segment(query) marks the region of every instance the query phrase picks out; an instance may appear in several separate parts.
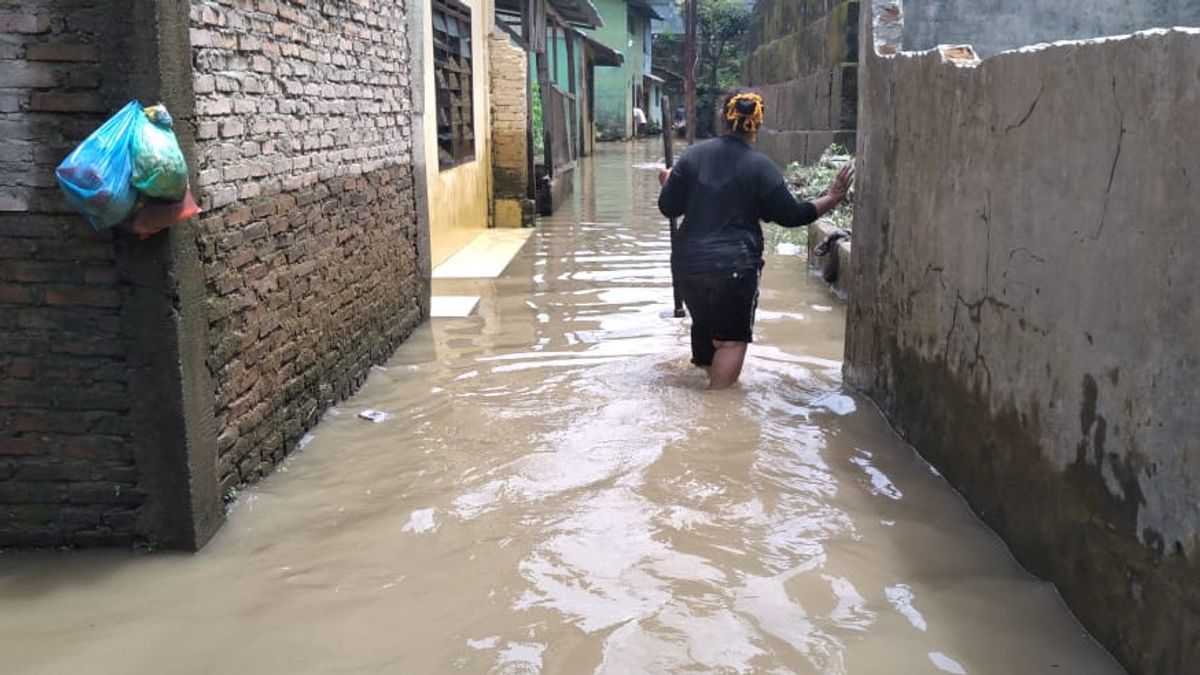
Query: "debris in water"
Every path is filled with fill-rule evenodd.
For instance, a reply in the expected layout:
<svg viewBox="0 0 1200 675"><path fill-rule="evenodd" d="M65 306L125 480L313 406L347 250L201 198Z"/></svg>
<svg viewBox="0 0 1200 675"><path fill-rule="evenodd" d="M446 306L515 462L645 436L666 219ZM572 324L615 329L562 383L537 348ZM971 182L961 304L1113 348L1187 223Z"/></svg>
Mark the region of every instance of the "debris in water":
<svg viewBox="0 0 1200 675"><path fill-rule="evenodd" d="M782 242L776 245L776 253L780 255L791 256L797 255L800 251L798 244L787 242Z"/></svg>
<svg viewBox="0 0 1200 675"><path fill-rule="evenodd" d="M408 522L403 526L402 531L406 532L423 533L431 531L436 528L436 524L434 516L435 508L427 508L412 512Z"/></svg>
<svg viewBox="0 0 1200 675"><path fill-rule="evenodd" d="M493 649L498 646L501 638L497 635L479 639L468 639L467 643L470 648L477 650L488 650Z"/></svg>
<svg viewBox="0 0 1200 675"><path fill-rule="evenodd" d="M380 423L385 421L391 417L391 414L383 411L372 409L367 409L358 413L359 418L370 421L374 423Z"/></svg>

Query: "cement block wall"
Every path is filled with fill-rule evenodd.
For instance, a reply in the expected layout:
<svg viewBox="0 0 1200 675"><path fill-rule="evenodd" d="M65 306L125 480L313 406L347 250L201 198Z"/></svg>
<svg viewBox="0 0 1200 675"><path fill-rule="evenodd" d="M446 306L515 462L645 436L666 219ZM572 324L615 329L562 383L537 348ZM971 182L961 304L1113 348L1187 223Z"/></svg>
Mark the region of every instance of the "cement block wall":
<svg viewBox="0 0 1200 675"><path fill-rule="evenodd" d="M206 212L198 221L200 251L207 285L208 365L214 379L220 491L268 474L330 405L350 394L422 319L423 288L414 192L407 4L394 2L314 3L269 0L255 3L207 0L191 3L190 30L195 68L198 197Z"/></svg>
<svg viewBox="0 0 1200 675"><path fill-rule="evenodd" d="M979 55L987 57L1002 51L1038 43L1126 34L1154 27L1200 26L1200 4L1190 0L1090 0L1086 2L1059 0L904 0L905 28L902 48L909 51L927 50L942 44L971 43Z"/></svg>
<svg viewBox="0 0 1200 675"><path fill-rule="evenodd" d="M858 181L846 356L846 380L872 397L907 439L953 483L1031 571L1053 582L1090 632L1134 673L1190 673L1200 656L1200 405L1196 383L1200 380L1200 242L1193 229L1200 207L1196 76L1200 39L1198 31L1157 31L1122 39L1076 43L1000 55L972 68L943 63L936 53L881 57L863 40ZM872 12L864 12L864 35L869 35Z"/></svg>
<svg viewBox="0 0 1200 675"><path fill-rule="evenodd" d="M497 227L519 227L532 222L533 208L527 197L529 178L527 115L528 60L525 51L513 43L506 33L500 33L489 36L492 133L492 197L493 225Z"/></svg>
<svg viewBox="0 0 1200 675"><path fill-rule="evenodd" d="M781 165L794 161L810 164L816 161L830 144L835 142L853 148L857 112L858 2L825 0L763 0L755 4L750 35L750 52L743 67L743 83L762 92L766 109L764 128L759 134L758 148Z"/></svg>

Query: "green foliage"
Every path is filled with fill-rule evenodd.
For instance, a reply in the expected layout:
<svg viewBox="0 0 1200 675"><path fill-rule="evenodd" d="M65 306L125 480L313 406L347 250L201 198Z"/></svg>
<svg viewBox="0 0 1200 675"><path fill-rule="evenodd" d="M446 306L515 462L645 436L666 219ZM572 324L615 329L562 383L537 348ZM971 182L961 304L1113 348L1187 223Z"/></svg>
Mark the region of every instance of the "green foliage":
<svg viewBox="0 0 1200 675"><path fill-rule="evenodd" d="M543 118L540 87L535 77L532 85L533 99L533 122L534 148L535 158L541 159L544 155Z"/></svg>
<svg viewBox="0 0 1200 675"><path fill-rule="evenodd" d="M739 0L698 0L697 15L697 132L698 136L712 136L719 132L716 114L724 93L739 83L746 52L745 45L751 23L752 13L750 7Z"/></svg>
<svg viewBox="0 0 1200 675"><path fill-rule="evenodd" d="M816 164L809 166L796 162L790 163L785 171L785 179L791 192L799 199L811 201L823 195L832 184L837 173L842 166L853 163L853 155L835 143L827 149ZM805 247L807 242L807 228L783 228L773 224L767 224L764 228L765 245L769 250L781 243L790 243ZM837 227L848 231L852 229L854 204L854 188L840 206L824 216L824 219L832 221Z"/></svg>

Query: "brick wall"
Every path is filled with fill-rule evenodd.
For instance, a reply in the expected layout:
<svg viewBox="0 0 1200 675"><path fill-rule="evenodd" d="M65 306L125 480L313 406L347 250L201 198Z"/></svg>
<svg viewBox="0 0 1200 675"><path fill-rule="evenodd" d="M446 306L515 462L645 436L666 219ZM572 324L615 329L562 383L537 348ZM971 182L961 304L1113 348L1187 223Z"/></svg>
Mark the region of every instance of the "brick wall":
<svg viewBox="0 0 1200 675"><path fill-rule="evenodd" d="M413 184L406 4L379 0L338 3L276 0L193 2L191 16L199 180L197 197L206 211L199 221L199 244L208 284L209 367L214 375L221 490L254 480L269 472L329 405L346 396L364 380L372 364L384 360L422 318L420 298L423 292Z"/></svg>
<svg viewBox="0 0 1200 675"><path fill-rule="evenodd" d="M527 55L521 48L512 45L509 37L504 33L492 35L489 40L491 76L493 189L493 224L498 227L519 227L532 221L532 205L527 201L528 173L528 142L526 124L528 112L526 94L528 72Z"/></svg>
<svg viewBox="0 0 1200 675"><path fill-rule="evenodd" d="M53 169L72 147L100 123L112 107L101 90L101 61L111 43L103 32L108 11L85 0L14 0L0 4L0 546L30 546L120 544L133 541L143 497L133 456L121 315L123 289L118 277L112 232L93 233L80 217L68 213L55 185Z"/></svg>

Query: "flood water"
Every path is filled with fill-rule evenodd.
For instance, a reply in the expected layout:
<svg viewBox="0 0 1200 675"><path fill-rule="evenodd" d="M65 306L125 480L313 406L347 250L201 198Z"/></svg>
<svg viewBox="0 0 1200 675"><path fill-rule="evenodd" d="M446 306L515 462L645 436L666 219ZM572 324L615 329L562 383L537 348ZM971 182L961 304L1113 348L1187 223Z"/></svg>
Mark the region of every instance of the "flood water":
<svg viewBox="0 0 1200 675"><path fill-rule="evenodd" d="M799 257L768 259L756 333L740 388L718 393L704 391L704 374L689 367L686 326L662 315L670 305L667 228L655 208L656 173L634 166L655 159L654 145L607 145L581 166L574 204L542 224L503 278L437 283L436 293L482 295L479 311L468 319L437 319L417 332L358 394L332 411L278 473L240 495L223 530L199 555L104 552L0 555L0 673L851 673L1105 673L1119 670L1070 615L1052 587L1026 574L940 477L893 434L872 405L840 384L844 309L807 275ZM365 408L392 413L377 424L356 417Z"/></svg>

